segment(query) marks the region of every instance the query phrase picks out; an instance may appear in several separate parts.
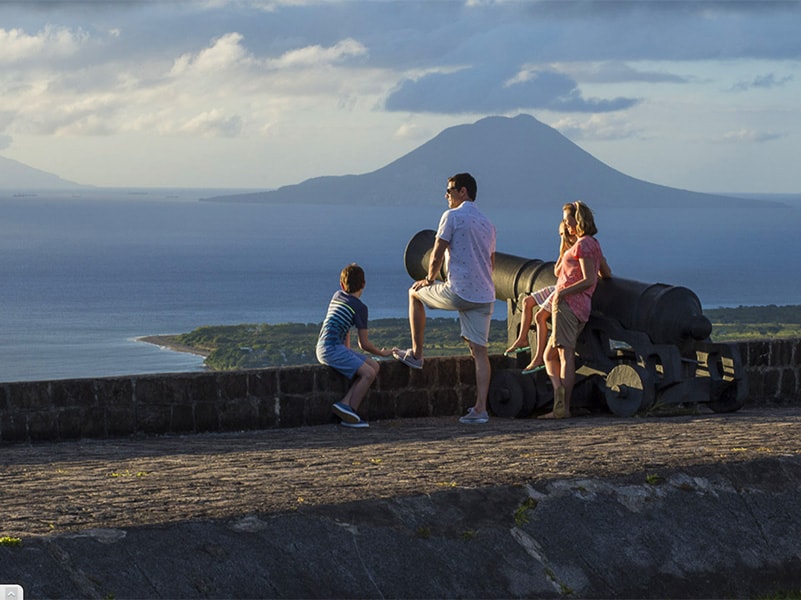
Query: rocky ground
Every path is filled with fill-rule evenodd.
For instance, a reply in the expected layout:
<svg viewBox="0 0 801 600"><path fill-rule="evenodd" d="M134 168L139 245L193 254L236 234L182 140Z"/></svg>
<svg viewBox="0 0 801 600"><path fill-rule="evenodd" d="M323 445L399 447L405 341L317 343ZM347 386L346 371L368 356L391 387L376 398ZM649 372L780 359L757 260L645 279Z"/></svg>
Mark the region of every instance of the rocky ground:
<svg viewBox="0 0 801 600"><path fill-rule="evenodd" d="M663 474L702 465L744 462L801 454L801 407L747 407L735 413L623 419L610 416L596 416L559 421L493 419L487 426L463 426L453 418L410 419L373 422L368 430L349 430L336 425L232 433L0 445L0 536L49 536L93 528L123 528L284 512L357 501L423 495L441 491L518 485L570 478L616 478L657 482Z"/></svg>

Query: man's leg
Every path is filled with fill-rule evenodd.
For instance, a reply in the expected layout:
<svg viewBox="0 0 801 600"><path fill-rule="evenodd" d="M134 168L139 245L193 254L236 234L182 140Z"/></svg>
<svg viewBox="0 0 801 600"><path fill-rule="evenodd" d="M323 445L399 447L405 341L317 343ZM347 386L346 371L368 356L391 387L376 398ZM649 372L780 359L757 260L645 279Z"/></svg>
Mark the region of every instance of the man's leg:
<svg viewBox="0 0 801 600"><path fill-rule="evenodd" d="M468 345L475 364L476 384L476 402L474 408L474 413L484 413L487 409L487 400L489 387L491 376L491 368L488 353L488 348L477 344L468 340Z"/></svg>
<svg viewBox="0 0 801 600"><path fill-rule="evenodd" d="M423 349L424 335L426 320L425 305L417 296L415 289L409 289L409 319L412 344L412 351L414 358L419 360L423 358Z"/></svg>

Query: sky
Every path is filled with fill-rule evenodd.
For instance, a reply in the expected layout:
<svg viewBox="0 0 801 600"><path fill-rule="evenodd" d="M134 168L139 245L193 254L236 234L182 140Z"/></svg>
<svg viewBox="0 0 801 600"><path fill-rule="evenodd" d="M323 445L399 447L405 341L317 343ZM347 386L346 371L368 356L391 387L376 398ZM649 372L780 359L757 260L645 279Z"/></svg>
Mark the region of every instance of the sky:
<svg viewBox="0 0 801 600"><path fill-rule="evenodd" d="M473 122L490 115L529 114L557 130L592 155L621 172L653 183L711 193L801 193L801 2L642 0L638 1L434 0L216 0L198 1L160 0L10 1L0 1L0 155L78 183L106 187L274 188L322 175L360 174L376 170L418 147L449 126Z"/></svg>

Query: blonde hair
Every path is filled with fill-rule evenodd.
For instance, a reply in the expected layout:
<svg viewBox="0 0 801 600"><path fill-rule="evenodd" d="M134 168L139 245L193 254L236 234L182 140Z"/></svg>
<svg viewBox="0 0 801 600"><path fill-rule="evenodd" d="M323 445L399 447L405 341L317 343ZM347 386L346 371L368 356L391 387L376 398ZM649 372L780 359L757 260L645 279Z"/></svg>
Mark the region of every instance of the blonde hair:
<svg viewBox="0 0 801 600"><path fill-rule="evenodd" d="M584 203L580 201L565 204L562 210L567 212L576 219L576 230L579 236L589 235L594 236L598 231L594 221L594 216L590 208Z"/></svg>

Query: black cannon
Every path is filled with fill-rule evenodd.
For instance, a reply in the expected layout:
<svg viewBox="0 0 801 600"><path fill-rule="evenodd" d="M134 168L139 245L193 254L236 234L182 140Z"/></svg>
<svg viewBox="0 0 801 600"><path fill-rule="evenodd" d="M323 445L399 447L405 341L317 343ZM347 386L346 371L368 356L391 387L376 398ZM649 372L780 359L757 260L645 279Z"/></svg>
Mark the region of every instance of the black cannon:
<svg viewBox="0 0 801 600"><path fill-rule="evenodd" d="M709 337L713 326L703 314L699 298L687 288L658 283L647 284L614 276L600 281L593 296L591 316L577 342L576 383L571 406L588 408L603 401L615 415L630 416L638 412L669 405L705 403L715 412L736 412L743 404L748 390L737 345L712 342ZM554 263L496 253L494 280L497 299L507 301L507 335L509 345L517 338L521 322L522 298L533 291L555 283ZM552 403L553 394L545 372L524 375L518 370L526 355L513 360L518 369L495 369L490 387L489 406L498 416L529 416L537 409ZM430 229L416 234L407 244L404 259L407 272L415 280L425 278L436 233ZM443 265L442 279L447 276Z"/></svg>

